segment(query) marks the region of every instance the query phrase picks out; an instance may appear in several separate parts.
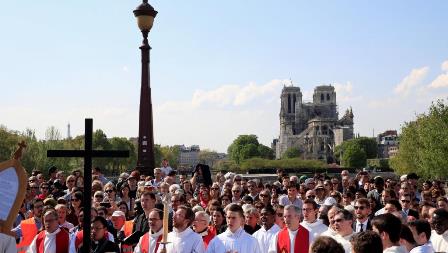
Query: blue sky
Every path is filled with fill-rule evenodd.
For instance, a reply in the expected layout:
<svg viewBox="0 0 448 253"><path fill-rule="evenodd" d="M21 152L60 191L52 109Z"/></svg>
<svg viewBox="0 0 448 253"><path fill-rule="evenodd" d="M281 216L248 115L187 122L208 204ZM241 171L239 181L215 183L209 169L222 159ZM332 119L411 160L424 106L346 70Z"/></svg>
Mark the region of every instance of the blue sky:
<svg viewBox="0 0 448 253"><path fill-rule="evenodd" d="M446 15L448 1L276 1L234 0L226 1L200 0L184 1L179 0L165 1L149 1L159 13L150 34L151 54L151 82L154 111L155 141L163 145L184 144L198 144L203 147L223 152L238 134L256 134L266 146L279 134L279 98L281 89L290 79L302 89L305 99L310 99L314 86L332 83L336 88L340 113L352 105L355 116L355 131L367 136L389 129L399 129L401 124L414 118L416 113L425 112L433 99L448 97L448 39ZM0 20L2 35L0 42L0 85L2 97L0 104L0 123L14 130L34 129L40 138L45 138L46 127L56 126L65 137L67 122L71 123L72 135L83 134L84 117L94 117L94 128L102 128L110 136L136 136L138 132L138 111L140 76L140 51L141 36L132 12L140 1L46 1L2 1Z"/></svg>

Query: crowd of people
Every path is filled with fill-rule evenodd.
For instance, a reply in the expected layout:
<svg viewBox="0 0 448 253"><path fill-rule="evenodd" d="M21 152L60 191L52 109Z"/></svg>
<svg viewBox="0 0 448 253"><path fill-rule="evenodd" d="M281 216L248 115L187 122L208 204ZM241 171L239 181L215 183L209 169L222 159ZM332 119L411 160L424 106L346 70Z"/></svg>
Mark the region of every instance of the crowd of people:
<svg viewBox="0 0 448 253"><path fill-rule="evenodd" d="M281 169L277 170L278 181L264 183L261 178L249 179L233 172L211 174L208 166L199 164L192 175L177 174L164 159L161 167L154 169L154 177L142 175L136 170L129 173L122 173L117 180L109 180L102 173L100 168L93 169L92 193L83 191L84 183L81 171L77 170L68 175L54 167L49 168L47 177L40 171L35 170L29 178L26 196L11 232L15 237L13 249L7 247L7 239L0 238L0 253L21 252L56 253L65 252L119 252L152 253L157 252L180 253L200 252L219 253L300 253L304 252L323 253L378 253L385 252L410 253L448 252L448 201L444 182L434 180L424 181L414 174L385 178L362 171L354 175L345 170L337 175L316 174L311 176L286 174ZM84 199L86 194L92 199L90 235L83 235ZM162 199L169 200L167 244L162 243L164 214ZM83 236L91 236L91 249L82 248Z"/></svg>

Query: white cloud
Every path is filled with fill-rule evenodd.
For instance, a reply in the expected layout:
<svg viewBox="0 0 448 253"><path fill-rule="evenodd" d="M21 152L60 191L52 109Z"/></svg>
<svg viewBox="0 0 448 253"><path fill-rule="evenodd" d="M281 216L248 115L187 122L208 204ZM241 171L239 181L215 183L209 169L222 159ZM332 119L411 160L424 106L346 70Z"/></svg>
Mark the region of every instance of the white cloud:
<svg viewBox="0 0 448 253"><path fill-rule="evenodd" d="M236 85L224 85L217 88L213 90L206 91L200 90L195 91L192 98L191 103L194 107L198 107L204 104L209 104L219 106L241 106L259 98L267 97L269 101L272 96L279 96L281 88L286 81L284 80L273 80L263 85L258 85L254 83L250 83L244 86Z"/></svg>
<svg viewBox="0 0 448 253"><path fill-rule="evenodd" d="M123 66L122 69L124 72L129 72L129 70L128 66Z"/></svg>
<svg viewBox="0 0 448 253"><path fill-rule="evenodd" d="M442 71L448 72L448 60L447 60L443 62L441 66Z"/></svg>
<svg viewBox="0 0 448 253"><path fill-rule="evenodd" d="M413 69L410 73L410 74L405 77L404 78L399 84L397 84L394 90L395 93L403 96L407 96L412 90L412 89L420 84L427 75L429 70L428 66L417 69Z"/></svg>
<svg viewBox="0 0 448 253"><path fill-rule="evenodd" d="M430 83L429 88L439 88L448 87L448 73L445 73L440 75Z"/></svg>
<svg viewBox="0 0 448 253"><path fill-rule="evenodd" d="M348 80L345 84L341 83L336 83L334 84L336 95L337 93L337 99L338 103L341 102L348 102L360 98L358 97L354 97L353 94L353 86L351 82L349 81Z"/></svg>
<svg viewBox="0 0 448 253"><path fill-rule="evenodd" d="M434 89L439 88L448 87L448 60L446 61L445 61L441 64L441 68L444 73L443 73L438 76L429 84L428 88L432 88Z"/></svg>

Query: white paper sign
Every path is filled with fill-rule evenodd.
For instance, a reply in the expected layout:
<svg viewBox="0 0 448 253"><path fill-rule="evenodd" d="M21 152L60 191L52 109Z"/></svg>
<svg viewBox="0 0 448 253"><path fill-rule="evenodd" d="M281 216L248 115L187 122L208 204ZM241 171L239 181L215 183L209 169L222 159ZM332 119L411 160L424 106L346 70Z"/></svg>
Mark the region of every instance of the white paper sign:
<svg viewBox="0 0 448 253"><path fill-rule="evenodd" d="M0 172L0 220L6 220L13 205L16 199L18 191L19 180L15 170L13 167L10 167Z"/></svg>

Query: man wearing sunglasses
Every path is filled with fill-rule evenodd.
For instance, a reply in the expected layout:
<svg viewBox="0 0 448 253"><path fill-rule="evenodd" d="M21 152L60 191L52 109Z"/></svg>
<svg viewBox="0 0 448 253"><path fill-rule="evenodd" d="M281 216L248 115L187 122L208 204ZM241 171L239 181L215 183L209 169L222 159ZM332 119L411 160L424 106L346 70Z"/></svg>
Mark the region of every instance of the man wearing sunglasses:
<svg viewBox="0 0 448 253"><path fill-rule="evenodd" d="M409 217L411 216L415 218L415 219L419 219L419 215L418 212L412 209L411 208L411 199L410 195L404 195L400 197L400 202L402 209L402 211L405 217Z"/></svg>
<svg viewBox="0 0 448 253"><path fill-rule="evenodd" d="M361 232L369 230L372 230L369 217L371 213L370 203L369 202L367 198L360 198L355 201L354 206L356 219L353 223L353 230L356 232Z"/></svg>

